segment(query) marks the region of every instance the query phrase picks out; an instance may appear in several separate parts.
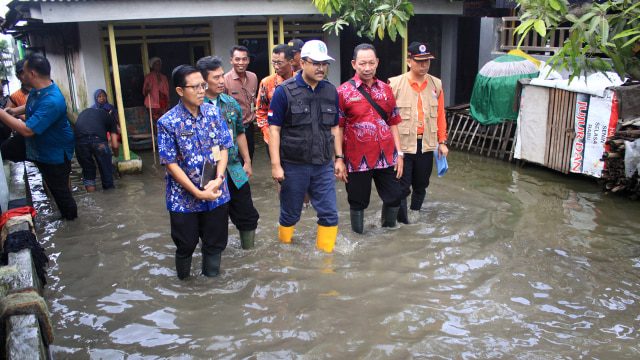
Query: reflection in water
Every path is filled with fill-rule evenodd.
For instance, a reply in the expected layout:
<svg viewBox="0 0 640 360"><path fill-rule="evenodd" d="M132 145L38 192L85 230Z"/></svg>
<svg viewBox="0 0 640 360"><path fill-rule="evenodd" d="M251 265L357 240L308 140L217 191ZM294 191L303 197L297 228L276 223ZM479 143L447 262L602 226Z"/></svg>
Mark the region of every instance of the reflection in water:
<svg viewBox="0 0 640 360"><path fill-rule="evenodd" d="M77 166L72 177L81 218L72 222L56 221L49 205L38 205L37 228L52 261L46 298L49 303L56 336L52 350L55 359L356 359L486 359L493 358L546 359L567 358L636 359L640 353L638 330L640 323L640 295L638 273L640 266L640 204L602 195L592 180L573 178L533 167L517 168L512 165L464 153L452 152L449 157L450 171L442 178L433 178L426 201L417 223L392 230L378 227L381 204L375 193L365 215L365 235L351 233L344 184L337 184L341 222L334 254L315 250L316 219L314 209L306 209L295 231L293 244L282 244L277 241L278 198L270 175L265 150L256 152L254 175L251 182L255 205L261 215L254 250L242 251L237 231L230 225L229 247L223 254L222 275L217 278L194 276L182 282L175 277L168 214L165 208L163 170L152 162L152 153L142 154L145 164L144 175L119 178L116 191L84 194ZM196 250L192 271L197 276L202 259Z"/></svg>

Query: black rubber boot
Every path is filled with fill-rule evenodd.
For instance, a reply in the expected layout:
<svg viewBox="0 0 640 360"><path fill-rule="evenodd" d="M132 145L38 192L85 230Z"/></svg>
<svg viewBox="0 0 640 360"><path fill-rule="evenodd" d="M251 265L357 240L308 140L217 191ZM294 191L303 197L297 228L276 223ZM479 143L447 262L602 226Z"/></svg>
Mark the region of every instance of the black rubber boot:
<svg viewBox="0 0 640 360"><path fill-rule="evenodd" d="M382 227L395 228L396 226L397 219L400 206L394 207L390 207L383 204L381 215L381 221Z"/></svg>
<svg viewBox="0 0 640 360"><path fill-rule="evenodd" d="M354 210L350 210L351 225L352 229L355 233L362 234L364 233L364 223L363 225L364 217L364 210L360 210L358 211Z"/></svg>
<svg viewBox="0 0 640 360"><path fill-rule="evenodd" d="M401 200L401 202L400 207L398 212L397 221L401 223L408 224L409 224L409 221L407 207L407 203L406 198L405 198Z"/></svg>
<svg viewBox="0 0 640 360"><path fill-rule="evenodd" d="M253 247L254 247L255 231L256 231L254 228L253 230L245 231L239 231L239 233L241 241L241 245L243 249L249 249Z"/></svg>
<svg viewBox="0 0 640 360"><path fill-rule="evenodd" d="M192 258L190 255L188 258L182 258L177 255L175 257L175 263L176 267L177 275L180 280L182 280L188 277L189 277L190 273Z"/></svg>
<svg viewBox="0 0 640 360"><path fill-rule="evenodd" d="M218 276L220 272L221 258L221 253L216 254L214 255L210 255L203 253L202 268L202 272L205 276L210 277L214 277Z"/></svg>
<svg viewBox="0 0 640 360"><path fill-rule="evenodd" d="M416 195L412 192L410 208L412 210L417 210L417 211L421 210L425 197L425 195L419 196L421 195Z"/></svg>

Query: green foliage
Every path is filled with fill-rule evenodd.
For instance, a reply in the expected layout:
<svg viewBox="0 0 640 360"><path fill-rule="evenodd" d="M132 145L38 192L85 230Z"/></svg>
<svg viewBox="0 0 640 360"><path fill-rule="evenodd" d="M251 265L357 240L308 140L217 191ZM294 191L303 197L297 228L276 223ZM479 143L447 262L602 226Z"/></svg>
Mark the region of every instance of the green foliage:
<svg viewBox="0 0 640 360"><path fill-rule="evenodd" d="M5 40L0 40L0 79L4 80L8 79L8 75L11 71L13 62L12 52L10 51L8 42Z"/></svg>
<svg viewBox="0 0 640 360"><path fill-rule="evenodd" d="M570 79L596 71L604 72L614 70L623 79L627 76L640 80L640 61L636 56L640 47L640 2L636 0L608 0L600 4L595 2L571 7L567 0L517 0L520 5L520 17L521 23L515 32L522 35L519 46L527 33L533 29L546 40L558 26L570 27L570 37L565 41L564 46L548 61L554 69L566 69L572 71ZM613 66L603 59L603 57L612 59Z"/></svg>
<svg viewBox="0 0 640 360"><path fill-rule="evenodd" d="M329 17L336 16L334 21L330 21L323 25L323 31L335 32L336 36L346 26L353 26L358 29L357 36L365 36L372 40L377 36L382 40L387 33L393 42L399 36L405 39L407 35L407 25L410 17L414 15L414 8L410 1L404 0L311 0L321 14L327 14Z"/></svg>

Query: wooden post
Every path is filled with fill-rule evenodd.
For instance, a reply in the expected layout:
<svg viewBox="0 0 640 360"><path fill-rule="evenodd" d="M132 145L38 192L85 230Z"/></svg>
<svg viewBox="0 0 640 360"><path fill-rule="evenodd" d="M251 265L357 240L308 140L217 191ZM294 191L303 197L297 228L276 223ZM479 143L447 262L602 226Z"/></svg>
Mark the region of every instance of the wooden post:
<svg viewBox="0 0 640 360"><path fill-rule="evenodd" d="M402 41L402 72L404 73L408 72L407 57L408 59L408 31L407 33L407 37L403 38Z"/></svg>
<svg viewBox="0 0 640 360"><path fill-rule="evenodd" d="M104 74L105 78L106 88L105 90L107 95L108 101L111 105L115 103L114 94L113 96L111 77L107 53L105 46L101 38L100 45L101 43L102 57Z"/></svg>
<svg viewBox="0 0 640 360"><path fill-rule="evenodd" d="M114 81L116 92L116 101L121 129L121 134L125 161L130 160L130 155L127 131L124 111L122 94L116 47L113 24L109 23L108 27L111 55L113 70Z"/></svg>
<svg viewBox="0 0 640 360"><path fill-rule="evenodd" d="M284 44L284 25L283 16L279 16L278 19L278 26L279 24L278 33L278 44Z"/></svg>
<svg viewBox="0 0 640 360"><path fill-rule="evenodd" d="M268 54L269 64L270 74L274 74L275 70L272 65L272 52L274 47L273 34L273 24L272 19L271 17L267 17L268 27L267 25L268 39Z"/></svg>

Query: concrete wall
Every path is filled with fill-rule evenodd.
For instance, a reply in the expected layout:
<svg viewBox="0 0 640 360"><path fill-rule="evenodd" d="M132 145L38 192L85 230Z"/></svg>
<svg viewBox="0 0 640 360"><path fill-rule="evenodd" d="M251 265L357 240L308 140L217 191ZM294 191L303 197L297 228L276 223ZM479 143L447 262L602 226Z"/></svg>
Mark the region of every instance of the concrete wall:
<svg viewBox="0 0 640 360"><path fill-rule="evenodd" d="M106 89L106 85L102 60L102 54L100 46L100 36L98 23L94 22L88 22L84 23L79 23L80 49L81 49L83 66L85 71L86 90L86 94L88 101L88 106L92 106L94 102L93 93L98 89Z"/></svg>
<svg viewBox="0 0 640 360"><path fill-rule="evenodd" d="M454 105L456 89L456 70L458 27L458 16L444 16L442 24L443 29L442 34L442 47L441 78L443 85L445 99L445 106Z"/></svg>
<svg viewBox="0 0 640 360"><path fill-rule="evenodd" d="M500 30L501 19L497 18L482 18L481 23L480 45L479 50L478 69L480 69L488 62L506 53L499 50L500 42L500 35L499 28Z"/></svg>

